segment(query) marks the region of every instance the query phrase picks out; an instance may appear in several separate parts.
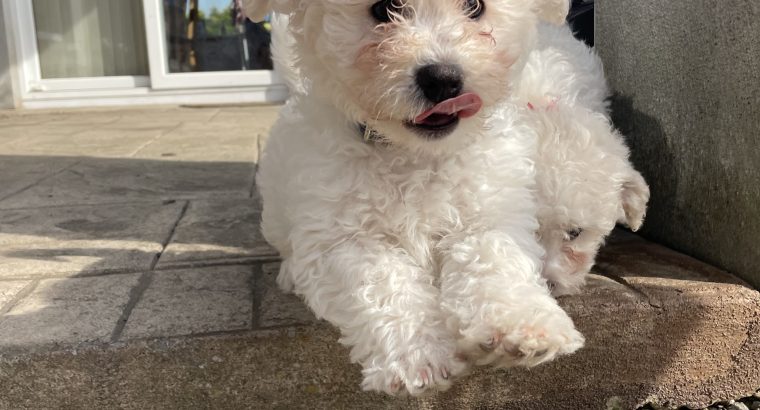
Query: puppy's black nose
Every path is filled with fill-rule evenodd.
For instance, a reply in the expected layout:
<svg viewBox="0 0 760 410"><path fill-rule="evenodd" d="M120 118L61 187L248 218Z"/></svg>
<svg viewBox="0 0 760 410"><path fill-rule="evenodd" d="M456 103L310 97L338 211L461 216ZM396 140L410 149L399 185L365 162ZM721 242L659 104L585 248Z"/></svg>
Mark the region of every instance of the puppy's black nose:
<svg viewBox="0 0 760 410"><path fill-rule="evenodd" d="M461 94L463 87L463 75L460 66L449 64L432 64L421 67L417 72L416 77L417 85L422 91L426 98L436 104L451 98L456 97Z"/></svg>

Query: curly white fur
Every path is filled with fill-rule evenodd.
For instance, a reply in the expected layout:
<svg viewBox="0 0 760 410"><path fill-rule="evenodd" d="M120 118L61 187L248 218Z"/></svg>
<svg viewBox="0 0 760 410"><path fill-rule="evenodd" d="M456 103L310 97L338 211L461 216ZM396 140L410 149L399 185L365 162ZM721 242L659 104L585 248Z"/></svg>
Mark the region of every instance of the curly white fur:
<svg viewBox="0 0 760 410"><path fill-rule="evenodd" d="M546 251L543 275L551 282L555 296L579 292L604 240L618 222L626 223L635 231L642 225L650 190L641 175L634 170L628 159L629 153L621 135L614 129L608 117L607 88L601 61L586 45L572 36L569 27L543 24L539 30L539 40L535 49L531 51L515 88L514 95L519 105L530 107L525 112L526 118L539 137L536 161L538 213L540 240Z"/></svg>
<svg viewBox="0 0 760 410"><path fill-rule="evenodd" d="M264 204L262 229L266 239L278 249L284 259L278 280L281 287L302 296L313 311L342 330L342 342L351 348L351 360L363 365L364 389L394 393L404 390L412 394L448 389L454 377L464 373L469 362L502 366L535 365L580 348L585 340L552 297L541 273L543 250L537 240L536 204L532 189L535 178L536 137L508 95L535 40L537 18L567 12L566 0L490 0L480 21L467 18L461 0L404 0L405 12L388 24L376 24L369 12L371 0L247 1L254 16L274 4L279 12L288 13L300 82L289 77L298 90L288 102L277 121L260 162L257 182ZM403 124L430 106L415 86L414 73L419 66L432 63L458 64L465 75L465 90L481 97L484 105L478 116L462 120L452 134L440 139L423 138ZM374 131L374 141L362 141L359 123Z"/></svg>

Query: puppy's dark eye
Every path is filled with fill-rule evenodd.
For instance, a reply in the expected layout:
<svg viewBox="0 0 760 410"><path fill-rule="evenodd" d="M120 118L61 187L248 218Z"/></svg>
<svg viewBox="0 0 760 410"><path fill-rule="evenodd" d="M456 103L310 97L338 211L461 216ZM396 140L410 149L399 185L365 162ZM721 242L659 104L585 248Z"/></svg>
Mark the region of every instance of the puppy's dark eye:
<svg viewBox="0 0 760 410"><path fill-rule="evenodd" d="M570 230L566 231L567 239L568 241L572 241L576 239L583 233L583 229L581 228L577 228Z"/></svg>
<svg viewBox="0 0 760 410"><path fill-rule="evenodd" d="M389 23L392 19L392 14L394 13L401 14L403 6L402 6L401 0L382 0L373 4L370 9L371 14L375 20L381 23Z"/></svg>
<svg viewBox="0 0 760 410"><path fill-rule="evenodd" d="M483 0L464 0L464 10L466 15L470 18L474 20L478 19L482 16L485 11L485 5Z"/></svg>

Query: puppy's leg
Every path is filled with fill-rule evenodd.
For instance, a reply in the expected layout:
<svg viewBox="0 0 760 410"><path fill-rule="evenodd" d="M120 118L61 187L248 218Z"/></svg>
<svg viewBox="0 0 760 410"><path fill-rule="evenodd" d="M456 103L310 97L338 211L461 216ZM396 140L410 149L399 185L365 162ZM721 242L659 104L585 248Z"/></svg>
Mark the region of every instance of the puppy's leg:
<svg viewBox="0 0 760 410"><path fill-rule="evenodd" d="M451 331L459 336L458 347L460 354L479 365L488 364L499 366L533 366L552 359L558 355L571 353L583 346L584 338L575 328L571 319L550 295L547 287L540 277L540 259L541 251L531 232L520 232L516 236L497 231L481 232L446 239L447 248L443 258L441 290L442 309L452 316L446 323Z"/></svg>
<svg viewBox="0 0 760 410"><path fill-rule="evenodd" d="M291 279L280 281L294 283L296 293L302 295L316 314L340 328L342 335L341 342L351 348L351 359L363 366L363 389L395 394L404 389L415 396L429 390L444 390L449 387L453 378L464 370L465 364L455 358L456 341L446 328L439 308L439 289L433 285L433 276L415 263L405 251L376 240L350 238L328 249L317 250L325 241L310 241L299 234L299 242L294 244L295 251L288 262Z"/></svg>

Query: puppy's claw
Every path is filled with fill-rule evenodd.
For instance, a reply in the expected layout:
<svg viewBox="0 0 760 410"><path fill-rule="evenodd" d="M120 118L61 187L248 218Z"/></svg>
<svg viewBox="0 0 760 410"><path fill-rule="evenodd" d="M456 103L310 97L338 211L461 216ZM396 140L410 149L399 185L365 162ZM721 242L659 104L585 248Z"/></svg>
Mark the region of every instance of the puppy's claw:
<svg viewBox="0 0 760 410"><path fill-rule="evenodd" d="M520 350L519 346L513 345L509 344L511 345L505 346L505 352L514 359L521 359L525 357L527 355L522 351Z"/></svg>
<svg viewBox="0 0 760 410"><path fill-rule="evenodd" d="M393 379L393 380L390 385L390 389L392 394L398 393L403 387L404 386L400 378L398 376Z"/></svg>
<svg viewBox="0 0 760 410"><path fill-rule="evenodd" d="M423 388L431 384L431 383L433 379L430 368L426 368L419 371L419 376L417 382L414 383L415 387L419 388Z"/></svg>
<svg viewBox="0 0 760 410"><path fill-rule="evenodd" d="M495 350L496 348L501 342L503 336L498 334L493 336L488 340L488 341L479 345L481 349L485 352L491 352Z"/></svg>

